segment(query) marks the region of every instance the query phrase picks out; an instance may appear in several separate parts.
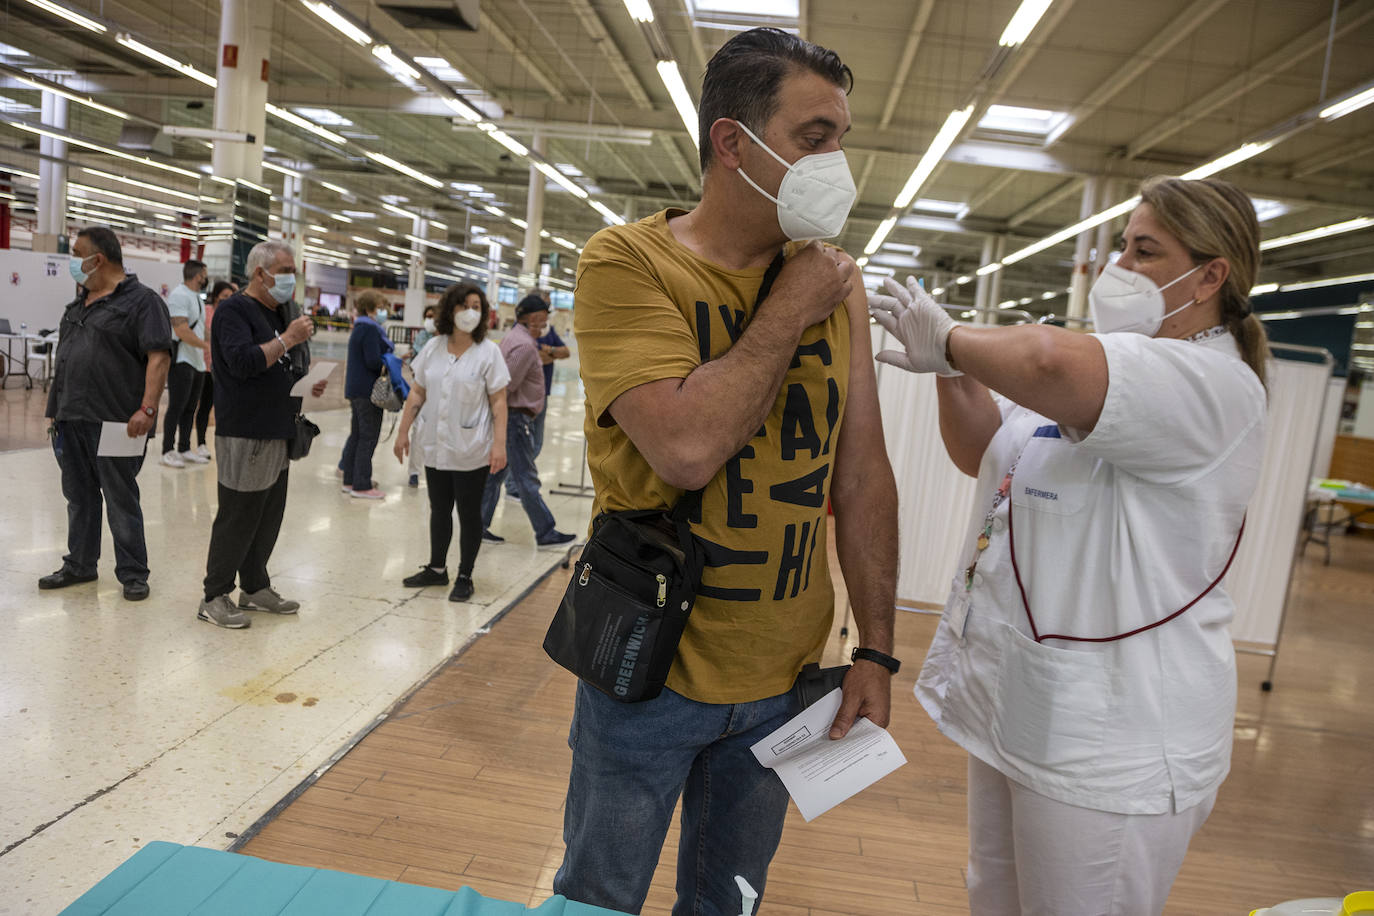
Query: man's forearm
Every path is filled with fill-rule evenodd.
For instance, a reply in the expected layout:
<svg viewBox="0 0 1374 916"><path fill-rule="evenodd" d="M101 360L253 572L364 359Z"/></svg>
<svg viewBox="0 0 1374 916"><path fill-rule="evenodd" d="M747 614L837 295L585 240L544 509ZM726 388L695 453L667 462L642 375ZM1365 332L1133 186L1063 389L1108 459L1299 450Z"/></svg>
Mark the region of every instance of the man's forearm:
<svg viewBox="0 0 1374 916"><path fill-rule="evenodd" d="M142 404L157 407L165 387L170 363L170 355L168 351L156 351L149 354L145 371L145 389Z"/></svg>
<svg viewBox="0 0 1374 916"><path fill-rule="evenodd" d="M896 584L898 564L898 521L896 488L884 455L882 462L872 462L873 475L866 484L857 480L849 487L838 487L831 497L835 515L837 552L859 633L860 645L891 655L893 649Z"/></svg>

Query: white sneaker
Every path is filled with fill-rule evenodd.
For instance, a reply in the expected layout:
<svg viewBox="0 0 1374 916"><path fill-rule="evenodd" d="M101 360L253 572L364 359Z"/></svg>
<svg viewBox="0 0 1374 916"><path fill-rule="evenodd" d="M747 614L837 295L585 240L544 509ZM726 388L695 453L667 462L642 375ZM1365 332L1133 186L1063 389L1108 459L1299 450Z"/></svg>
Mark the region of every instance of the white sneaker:
<svg viewBox="0 0 1374 916"><path fill-rule="evenodd" d="M202 443L194 449L194 453L208 460L212 457L208 444Z"/></svg>
<svg viewBox="0 0 1374 916"><path fill-rule="evenodd" d="M381 500L385 498L385 493L379 489L358 490L356 488L351 491L351 496L356 499Z"/></svg>
<svg viewBox="0 0 1374 916"><path fill-rule="evenodd" d="M185 468L185 462L180 454L174 451L163 452L160 460L163 465L174 468Z"/></svg>
<svg viewBox="0 0 1374 916"><path fill-rule="evenodd" d="M181 457L185 463L192 464L209 464L209 458L203 456L192 450L189 450L181 453Z"/></svg>

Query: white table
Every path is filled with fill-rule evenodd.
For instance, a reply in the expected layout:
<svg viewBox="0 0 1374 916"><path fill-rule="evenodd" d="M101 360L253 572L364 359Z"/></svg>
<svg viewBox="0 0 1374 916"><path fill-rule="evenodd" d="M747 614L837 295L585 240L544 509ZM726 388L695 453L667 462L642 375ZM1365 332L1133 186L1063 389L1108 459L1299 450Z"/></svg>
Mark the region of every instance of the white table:
<svg viewBox="0 0 1374 916"><path fill-rule="evenodd" d="M0 386L6 384L9 378L15 376L23 377L26 381L26 388L31 389L35 380L47 385L48 377L47 373L37 379L29 373L28 342L49 342L56 346L56 337L49 338L36 334L24 333L12 334L0 334L0 339L3 343L6 359L4 375L0 380ZM18 371L14 368L16 361L15 350L18 343L18 363L21 367ZM53 363L50 353L46 365L51 367Z"/></svg>

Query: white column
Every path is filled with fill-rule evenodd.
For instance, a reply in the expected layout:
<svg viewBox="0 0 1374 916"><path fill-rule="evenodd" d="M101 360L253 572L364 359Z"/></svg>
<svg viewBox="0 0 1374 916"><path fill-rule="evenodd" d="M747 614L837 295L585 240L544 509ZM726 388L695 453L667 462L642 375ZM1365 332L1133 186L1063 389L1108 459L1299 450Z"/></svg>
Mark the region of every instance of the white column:
<svg viewBox="0 0 1374 916"><path fill-rule="evenodd" d="M990 281L989 275L976 276L975 287L975 308L985 308L988 304L987 300ZM984 239L979 261L980 266L993 262L994 236L988 234ZM981 314L976 320L982 322Z"/></svg>
<svg viewBox="0 0 1374 916"><path fill-rule="evenodd" d="M502 247L499 243L489 242L487 268L487 294L492 309L497 311L499 299L499 276Z"/></svg>
<svg viewBox="0 0 1374 916"><path fill-rule="evenodd" d="M1083 317L1087 311L1087 294L1090 284L1089 273L1090 269L1089 254L1093 238L1093 230L1086 230L1078 235L1076 239L1074 262L1069 299L1068 313L1069 317ZM1080 220L1093 216L1097 204L1099 181L1095 176L1085 180L1080 207Z"/></svg>
<svg viewBox="0 0 1374 916"><path fill-rule="evenodd" d="M539 264L543 225L544 203L546 176L531 165L529 169L529 178L524 245L524 255L520 276L520 287L532 287L537 283L536 277L539 271ZM536 129L531 146L532 150L542 156L545 151L545 139L542 133Z"/></svg>
<svg viewBox="0 0 1374 916"><path fill-rule="evenodd" d="M1004 270L999 270L990 274L986 306L995 309L1001 300L1000 289L1002 277ZM1006 242L1006 235L998 235L995 240L992 261L1000 261L1005 252ZM998 324L993 314L989 313L980 317L981 323L990 324Z"/></svg>
<svg viewBox="0 0 1374 916"><path fill-rule="evenodd" d="M1114 220L1100 224L1096 231L1095 253L1089 278L1089 289L1108 262L1108 256L1112 248ZM1103 179L1100 184L1100 194L1095 212L1101 212L1117 202L1114 198L1120 183L1113 179Z"/></svg>
<svg viewBox="0 0 1374 916"><path fill-rule="evenodd" d="M424 284L426 268L426 247L418 242L412 242L411 253L409 263L408 282L405 299L405 320L408 325L419 327L422 323L426 296ZM413 216L412 233L417 239L428 239L429 221L426 217Z"/></svg>
<svg viewBox="0 0 1374 916"><path fill-rule="evenodd" d="M262 163L266 124L266 110L273 9L271 0L222 0L213 125L215 129L251 134L253 142L213 140L212 173L224 178L248 180L262 185ZM229 240L206 243L204 259L211 276L229 276L231 269L232 244ZM216 196L233 193L226 185L219 185L215 190Z"/></svg>
<svg viewBox="0 0 1374 916"><path fill-rule="evenodd" d="M55 252L59 250L59 239L66 237L67 187L67 164L63 161L67 155L68 144L64 141L42 136L39 143L41 153L39 186L37 198L37 231L33 239L33 250ZM64 131L68 125L68 99L45 90L41 95L41 119L44 124Z"/></svg>

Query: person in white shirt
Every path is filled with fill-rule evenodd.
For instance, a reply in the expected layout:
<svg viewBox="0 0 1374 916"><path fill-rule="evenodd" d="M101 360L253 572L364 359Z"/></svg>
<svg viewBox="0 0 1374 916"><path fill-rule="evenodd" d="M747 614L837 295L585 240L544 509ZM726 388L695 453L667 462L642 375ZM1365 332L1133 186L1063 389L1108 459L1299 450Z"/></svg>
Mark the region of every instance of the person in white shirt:
<svg viewBox="0 0 1374 916"><path fill-rule="evenodd" d="M1259 267L1258 223L1248 196L1226 181L1147 180L1124 233L1120 260L1106 268L1090 291L1093 335L1042 325L1000 328L959 326L912 281L872 300L876 319L906 347L877 359L916 372L936 372L942 437L953 463L978 479L974 513L955 582L914 692L943 733L969 752L969 898L973 913L1075 916L1160 913L1191 839L1209 814L1229 767L1236 688L1235 661L1228 628L1235 609L1220 583L1234 555L1265 450L1267 340L1247 298Z"/></svg>
<svg viewBox="0 0 1374 916"><path fill-rule="evenodd" d="M167 307L174 334L178 340L177 354L168 377L168 408L164 418L161 463L169 467L182 468L188 463L205 465L210 459L198 451L192 451L190 438L207 369L206 362L209 351L205 326L205 308L199 296L208 279L207 265L197 260L189 260L183 264L183 283L171 291L166 300Z"/></svg>
<svg viewBox="0 0 1374 916"><path fill-rule="evenodd" d="M481 504L487 477L506 466L506 388L511 378L498 346L485 338L490 310L487 299L475 286L452 285L442 294L435 318L436 334L412 360L413 384L404 407L393 451L402 464L412 447L421 453L430 503L430 563L402 582L407 588L449 584L446 559L451 542L455 506L460 526L460 561L449 599L466 602L473 594L472 574L482 537ZM412 445L409 433L422 406L426 419Z"/></svg>

